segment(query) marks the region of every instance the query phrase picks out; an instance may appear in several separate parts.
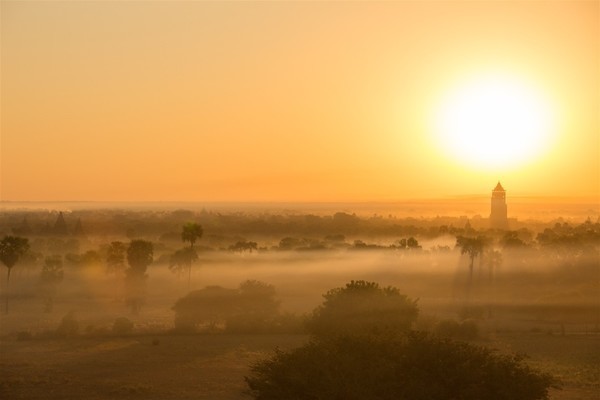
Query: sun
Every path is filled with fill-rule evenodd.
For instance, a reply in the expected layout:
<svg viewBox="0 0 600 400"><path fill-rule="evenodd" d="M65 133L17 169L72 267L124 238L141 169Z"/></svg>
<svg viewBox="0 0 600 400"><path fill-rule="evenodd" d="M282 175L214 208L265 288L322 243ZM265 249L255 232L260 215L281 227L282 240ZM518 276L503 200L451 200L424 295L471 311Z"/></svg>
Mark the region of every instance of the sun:
<svg viewBox="0 0 600 400"><path fill-rule="evenodd" d="M486 75L471 79L458 85L441 101L434 118L435 140L442 150L456 158L462 163L484 168L506 168L515 167L533 161L547 150L553 139L553 115L549 102L531 86L514 77L495 75Z"/></svg>

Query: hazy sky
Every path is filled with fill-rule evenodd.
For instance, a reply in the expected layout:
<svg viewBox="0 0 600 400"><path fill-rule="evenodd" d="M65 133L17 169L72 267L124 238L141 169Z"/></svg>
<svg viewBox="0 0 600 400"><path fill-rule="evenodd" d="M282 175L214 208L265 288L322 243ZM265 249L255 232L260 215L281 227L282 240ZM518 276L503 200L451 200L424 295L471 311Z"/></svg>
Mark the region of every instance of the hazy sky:
<svg viewBox="0 0 600 400"><path fill-rule="evenodd" d="M103 2L1 1L1 200L367 201L395 200L489 193L499 179L511 195L599 196L600 191L599 140L600 42L598 1L576 2L185 2L161 1ZM440 147L431 127L436 109L447 95L472 77L491 73L515 76L551 107L555 139L523 164L492 167L468 163Z"/></svg>

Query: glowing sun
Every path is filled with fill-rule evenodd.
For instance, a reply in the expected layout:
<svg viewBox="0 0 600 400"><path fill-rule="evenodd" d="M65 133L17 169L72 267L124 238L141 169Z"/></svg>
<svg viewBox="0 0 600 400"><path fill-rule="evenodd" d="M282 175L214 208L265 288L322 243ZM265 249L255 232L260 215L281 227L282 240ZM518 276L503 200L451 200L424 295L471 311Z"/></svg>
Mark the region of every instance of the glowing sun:
<svg viewBox="0 0 600 400"><path fill-rule="evenodd" d="M515 167L538 157L549 146L553 136L553 119L550 105L543 97L531 87L515 78L498 76L482 76L459 85L444 98L436 111L434 128L436 141L444 151L457 158L462 162L480 167Z"/></svg>

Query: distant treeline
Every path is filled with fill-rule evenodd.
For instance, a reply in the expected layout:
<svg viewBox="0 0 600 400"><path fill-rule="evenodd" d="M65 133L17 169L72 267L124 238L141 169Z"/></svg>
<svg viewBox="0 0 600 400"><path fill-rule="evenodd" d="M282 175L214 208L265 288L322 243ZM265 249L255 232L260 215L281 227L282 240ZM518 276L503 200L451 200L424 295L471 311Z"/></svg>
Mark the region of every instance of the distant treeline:
<svg viewBox="0 0 600 400"><path fill-rule="evenodd" d="M362 217L344 212L338 212L331 215L255 214L241 212L225 214L207 211L195 212L187 210L163 211L85 210L61 213L55 211L10 211L0 212L0 235L14 234L24 236L125 236L131 238L144 238L166 240L170 238L179 238L179 227L187 221L196 221L202 225L207 233L216 237L262 237L281 238L286 236L319 237L339 235L363 238L384 236L391 237L417 236L431 238L445 234L454 235L464 235L471 229L483 232L492 232L487 219L479 217L469 218L465 217L405 218L400 219L390 215L374 215L370 217ZM549 222L532 221L520 222L511 221L510 229L536 233L565 222L560 220Z"/></svg>

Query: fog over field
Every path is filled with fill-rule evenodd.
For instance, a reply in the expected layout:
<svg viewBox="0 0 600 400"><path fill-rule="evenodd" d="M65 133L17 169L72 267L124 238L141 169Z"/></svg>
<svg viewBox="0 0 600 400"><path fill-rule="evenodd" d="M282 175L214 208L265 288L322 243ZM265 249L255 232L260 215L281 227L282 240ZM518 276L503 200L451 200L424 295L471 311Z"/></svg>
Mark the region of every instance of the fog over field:
<svg viewBox="0 0 600 400"><path fill-rule="evenodd" d="M29 247L12 269L7 292L7 274L0 275L3 308L0 338L4 359L0 364L5 372L33 357L44 361L42 365L70 376L71 386L34 383L40 367L29 365L20 379L12 372L4 375L1 388L6 395L36 396L48 385L64 395L90 391L112 391L130 398L159 392L147 379L154 374L147 365L129 364L132 369L147 371L131 381L105 371L102 376L112 377L91 380L91 389L82 384L85 370L104 368L80 357L92 350L98 363L113 363L109 357L124 357L125 352L145 352L144 345L163 349L163 353L145 355L167 368L177 368L185 358L180 353L189 347L198 365L182 380L183 392L159 391L166 398L243 398L249 367L268 356L275 347L294 349L309 339L310 323L329 291L356 282L375 282L381 287L393 287L418 307L418 316L411 325L413 330L512 352L534 353L530 365L560 377L564 390L551 390L552 399L574 399L598 388L597 369L600 298L599 262L600 224L589 217L582 221L559 219L517 222L514 230L489 229L485 218L459 216L416 218L371 215L364 217L345 212L315 214L244 211L121 209L78 209L66 212L50 210L4 210L0 215L4 237L26 237ZM134 281L135 260L130 257L136 244L149 244L151 256L141 276ZM191 228L198 228L189 262L176 257L191 250L182 235ZM573 357L565 358L549 341L557 341ZM199 388L192 384L200 373L209 387ZM70 362L80 363L82 371L69 369ZM121 249L122 259L114 259L115 249ZM50 352L48 360L38 352ZM120 366L126 372L129 360Z"/></svg>

